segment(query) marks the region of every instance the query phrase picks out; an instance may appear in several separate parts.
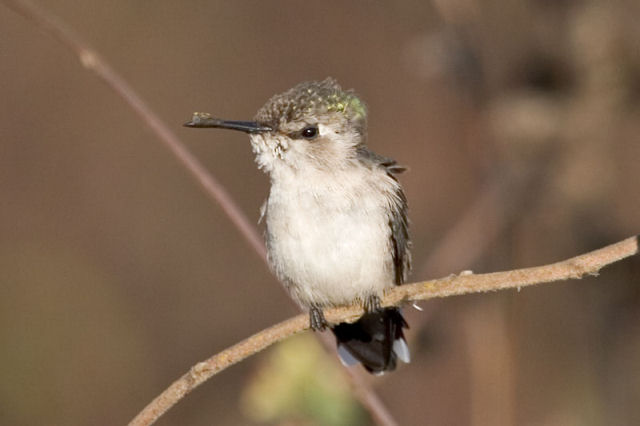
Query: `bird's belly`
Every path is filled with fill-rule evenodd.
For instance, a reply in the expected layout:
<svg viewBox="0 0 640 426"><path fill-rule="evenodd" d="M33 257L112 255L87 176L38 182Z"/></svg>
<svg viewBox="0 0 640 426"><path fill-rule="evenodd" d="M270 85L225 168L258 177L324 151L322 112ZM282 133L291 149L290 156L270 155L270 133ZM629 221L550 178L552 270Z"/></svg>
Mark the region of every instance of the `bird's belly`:
<svg viewBox="0 0 640 426"><path fill-rule="evenodd" d="M384 289L393 285L390 245L390 230L384 212L370 209L310 209L303 215L300 209L278 209L270 205L267 223L268 233L269 258L273 268L291 292L292 296L305 306L313 304L323 306L345 304L374 295L380 295Z"/></svg>

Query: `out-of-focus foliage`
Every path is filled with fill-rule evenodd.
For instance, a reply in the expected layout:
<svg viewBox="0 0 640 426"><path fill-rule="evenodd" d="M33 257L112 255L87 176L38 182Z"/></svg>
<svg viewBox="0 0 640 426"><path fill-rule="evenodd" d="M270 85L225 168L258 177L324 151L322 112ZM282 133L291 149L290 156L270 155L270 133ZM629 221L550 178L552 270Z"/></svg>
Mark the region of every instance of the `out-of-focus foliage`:
<svg viewBox="0 0 640 426"><path fill-rule="evenodd" d="M327 357L326 353L312 336L308 334L292 338L278 345L267 354L267 358L258 367L244 393L244 408L249 418L260 421L270 422L287 420L299 424L332 425L336 426L365 424L366 416L353 396L344 376L338 369L339 365L334 360Z"/></svg>

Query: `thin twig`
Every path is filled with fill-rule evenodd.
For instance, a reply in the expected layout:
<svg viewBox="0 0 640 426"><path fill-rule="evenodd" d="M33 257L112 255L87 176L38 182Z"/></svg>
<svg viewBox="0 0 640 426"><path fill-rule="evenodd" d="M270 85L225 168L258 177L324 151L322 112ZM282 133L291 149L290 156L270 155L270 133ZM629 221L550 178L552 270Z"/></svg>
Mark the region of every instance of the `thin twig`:
<svg viewBox="0 0 640 426"><path fill-rule="evenodd" d="M41 30L49 34L66 46L74 51L83 66L94 73L100 78L123 99L166 146L192 175L204 189L205 193L218 203L224 212L259 256L266 261L266 251L261 236L219 181L187 150L185 146L173 132L151 109L136 91L93 49L83 39L68 28L63 22L26 0L2 0L8 7L32 22Z"/></svg>
<svg viewBox="0 0 640 426"><path fill-rule="evenodd" d="M368 410L376 424L383 426L396 426L398 424L387 409L385 404L380 399L376 392L366 392L371 387L364 381L363 372L365 370L351 369L345 369L350 381L354 393L356 397Z"/></svg>
<svg viewBox="0 0 640 426"><path fill-rule="evenodd" d="M370 380L370 374L366 373L364 369L348 368L343 368L339 358L335 356L335 348L336 342L334 336L329 333L317 333L316 335L328 351L326 352L332 354L331 358L337 367L341 369L350 385L354 396L358 401L366 407L370 414L374 423L381 426L397 426L398 422L393 417L390 412L375 391L372 390L372 384ZM377 385L381 384L378 381Z"/></svg>
<svg viewBox="0 0 640 426"><path fill-rule="evenodd" d="M520 288L538 284L570 279L579 279L587 275L596 275L603 267L638 253L638 237L634 236L619 242L591 252L549 265L495 273L462 275L427 281L395 287L386 294L382 301L382 306L398 306L407 302L472 293L492 291L510 288ZM309 328L308 316L299 315L260 332L212 357L207 360L197 364L186 374L170 386L131 421L130 426L150 425L180 399L200 384L224 369L284 339ZM325 317L331 323L347 322L357 320L363 313L362 306L347 306L325 310Z"/></svg>
<svg viewBox="0 0 640 426"><path fill-rule="evenodd" d="M109 66L96 51L58 19L26 0L1 0L10 8L35 24L38 28L52 36L76 53L84 67L93 72L99 77L126 102L151 129L196 179L210 198L219 203L223 210L255 251L266 263L266 249L258 232L224 188L201 164L186 148L176 135L158 117L128 83ZM356 396L380 426L391 426L396 424L390 413L369 385L363 381L355 372L347 375Z"/></svg>

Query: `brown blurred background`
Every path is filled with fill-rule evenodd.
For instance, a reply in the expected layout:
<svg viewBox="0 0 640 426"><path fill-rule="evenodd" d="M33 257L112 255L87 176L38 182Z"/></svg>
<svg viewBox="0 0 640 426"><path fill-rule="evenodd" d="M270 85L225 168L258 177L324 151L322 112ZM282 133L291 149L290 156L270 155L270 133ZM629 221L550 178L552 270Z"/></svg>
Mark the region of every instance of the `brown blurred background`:
<svg viewBox="0 0 640 426"><path fill-rule="evenodd" d="M268 190L268 178L256 169L246 135L219 131L196 131L179 127L195 110L233 119L248 119L272 95L303 81L334 76L345 88L354 88L369 105L369 146L411 168L402 179L410 202L414 248L414 281L470 270L478 273L537 265L571 257L637 233L640 229L640 3L634 0L594 1L487 1L325 2L99 1L40 3L89 41L138 91L229 190L253 222ZM283 290L225 216L123 101L81 65L71 52L0 3L0 424L124 424L192 364L296 312ZM407 308L413 363L371 383L402 425L640 425L640 261L637 257L604 269L599 277L533 288L423 302L424 313ZM367 424L371 421L347 395L333 353L326 356L313 340L303 337L259 354L221 374L188 396L157 423L162 425Z"/></svg>

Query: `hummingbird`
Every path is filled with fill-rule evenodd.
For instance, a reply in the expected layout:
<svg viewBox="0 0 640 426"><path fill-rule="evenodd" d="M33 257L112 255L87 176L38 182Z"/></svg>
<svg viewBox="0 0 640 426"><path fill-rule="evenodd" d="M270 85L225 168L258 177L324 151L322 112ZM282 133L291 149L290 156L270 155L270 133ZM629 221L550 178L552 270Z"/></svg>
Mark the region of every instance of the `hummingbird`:
<svg viewBox="0 0 640 426"><path fill-rule="evenodd" d="M253 121L222 120L205 113L195 113L185 127L231 129L247 133L259 168L269 175L271 184L268 197L261 210L266 226L265 236L269 265L292 297L309 314L311 330L321 331L329 327L336 336L338 357L346 367L360 362L368 372L378 375L395 369L398 360L408 363L411 356L402 330L409 327L397 307L381 307L380 303L384 290L404 283L411 268L410 240L408 231L407 200L396 176L406 169L389 158L376 154L367 147L367 110L363 101L351 90L344 90L332 77L318 82L305 82L271 98L257 113ZM322 308L361 303L366 313L354 323L327 324Z"/></svg>

